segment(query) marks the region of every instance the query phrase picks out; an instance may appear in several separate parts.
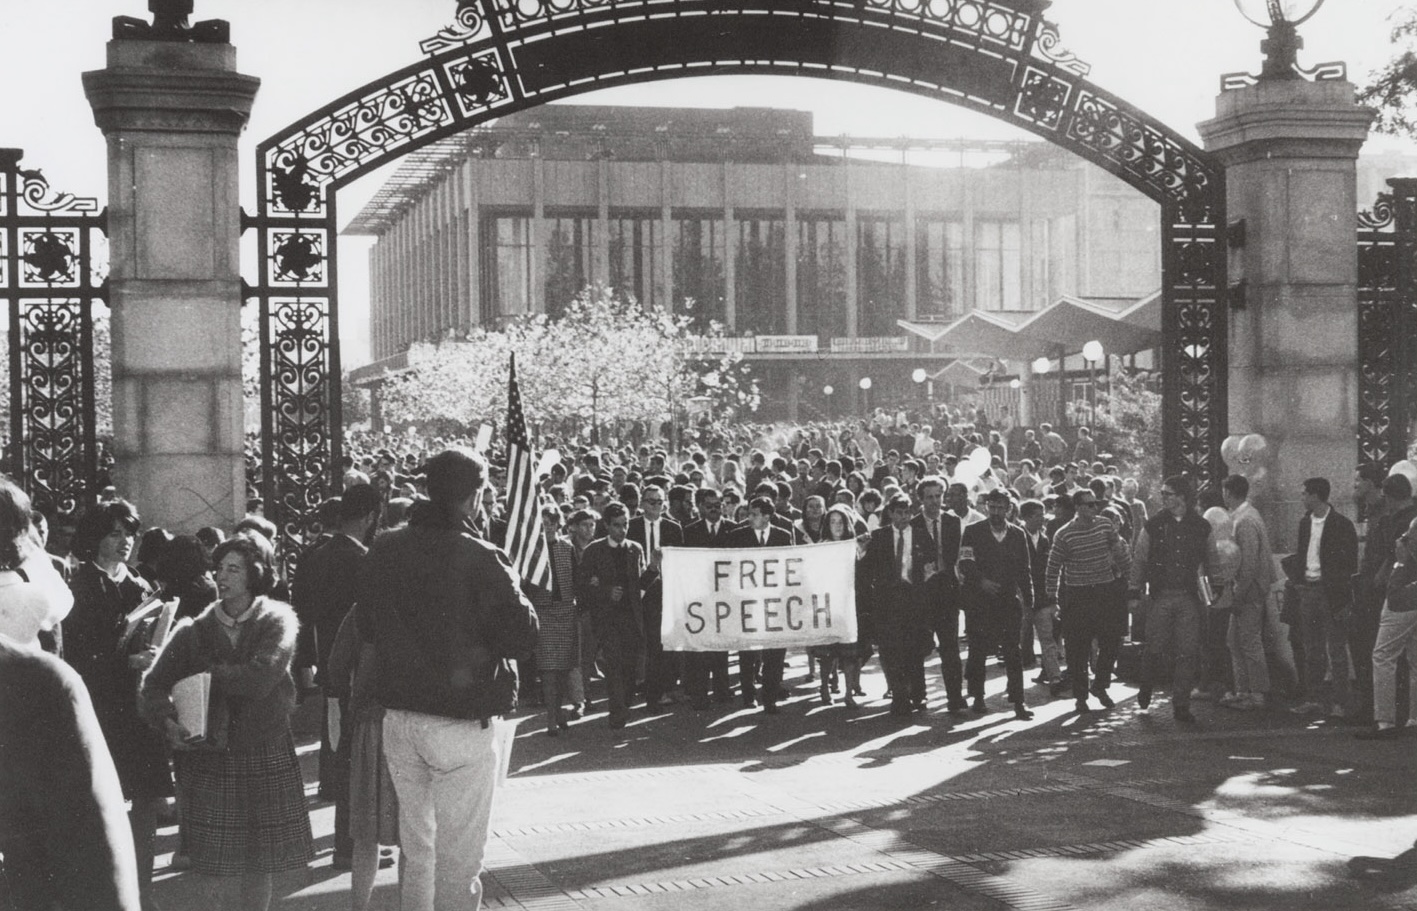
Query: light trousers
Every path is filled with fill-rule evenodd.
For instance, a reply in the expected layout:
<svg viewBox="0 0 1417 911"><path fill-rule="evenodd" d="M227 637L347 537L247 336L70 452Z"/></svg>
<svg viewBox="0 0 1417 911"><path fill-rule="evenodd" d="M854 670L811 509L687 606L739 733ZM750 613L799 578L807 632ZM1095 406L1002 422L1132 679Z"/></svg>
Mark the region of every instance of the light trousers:
<svg viewBox="0 0 1417 911"><path fill-rule="evenodd" d="M1266 620L1267 605L1265 600L1255 599L1241 603L1237 602L1229 623L1227 642L1232 662L1235 693L1267 694L1270 689L1268 665L1264 646L1263 631Z"/></svg>
<svg viewBox="0 0 1417 911"><path fill-rule="evenodd" d="M1372 653L1375 721L1390 724L1396 724L1396 683L1398 658L1406 653L1409 670L1409 717L1417 716L1417 611L1393 612L1384 605L1379 622L1377 640Z"/></svg>
<svg viewBox="0 0 1417 911"><path fill-rule="evenodd" d="M385 714L383 726L385 756L398 799L402 864L400 894L401 911L478 911L482 893L480 879L500 761L495 728L480 723L390 708Z"/></svg>

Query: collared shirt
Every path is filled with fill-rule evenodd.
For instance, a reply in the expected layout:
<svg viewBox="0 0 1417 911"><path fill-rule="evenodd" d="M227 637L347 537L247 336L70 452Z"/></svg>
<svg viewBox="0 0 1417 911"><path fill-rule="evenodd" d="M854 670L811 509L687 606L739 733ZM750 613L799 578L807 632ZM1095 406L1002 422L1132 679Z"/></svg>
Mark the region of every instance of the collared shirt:
<svg viewBox="0 0 1417 911"><path fill-rule="evenodd" d="M913 539L911 527L907 525L904 529L892 528L895 553L899 555L900 576L901 580L907 582L911 581L911 571L913 567L912 558L912 545Z"/></svg>
<svg viewBox="0 0 1417 911"><path fill-rule="evenodd" d="M760 545L766 546L768 542L768 538L769 532L767 528L756 532Z"/></svg>
<svg viewBox="0 0 1417 911"><path fill-rule="evenodd" d="M248 608L235 618L229 616L223 606L218 606L215 613L218 620L231 643L235 645L239 637L241 625L252 616L256 609L260 598L254 598Z"/></svg>
<svg viewBox="0 0 1417 911"><path fill-rule="evenodd" d="M658 543L661 537L660 530L660 524L663 519L649 520L647 517L645 521L646 539L646 547L647 553L652 554L658 547Z"/></svg>
<svg viewBox="0 0 1417 911"><path fill-rule="evenodd" d="M1310 514L1310 535L1306 559L1305 580L1311 582L1316 582L1321 580L1320 545L1324 526L1328 513L1322 519L1314 515Z"/></svg>

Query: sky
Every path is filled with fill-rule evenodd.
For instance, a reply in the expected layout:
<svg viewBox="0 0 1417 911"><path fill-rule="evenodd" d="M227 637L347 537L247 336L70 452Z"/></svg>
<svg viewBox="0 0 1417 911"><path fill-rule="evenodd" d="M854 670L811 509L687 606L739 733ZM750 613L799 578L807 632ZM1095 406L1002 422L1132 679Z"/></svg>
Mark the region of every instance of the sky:
<svg viewBox="0 0 1417 911"><path fill-rule="evenodd" d="M263 79L251 120L241 140L243 206L254 212L254 149L259 142L339 96L422 58L417 44L451 22L456 0L196 0L194 19L228 19L240 71ZM1259 70L1261 30L1243 19L1231 0L1057 0L1045 15L1057 25L1063 44L1093 67L1089 79L1199 142L1195 124L1212 117L1221 73ZM145 0L0 0L0 146L24 149L23 166L41 169L55 189L102 198L106 195L105 147L79 83L81 72L102 68L113 15L147 16ZM574 98L575 103L730 107L738 105L789 107L814 111L816 132L827 135L1007 138L1033 137L987 117L907 93L818 80L728 76L687 79L591 93ZM1328 0L1300 30L1307 43L1299 58L1302 65L1336 60L1348 63L1350 80L1359 83L1390 54L1388 17L1400 4L1391 0ZM345 365L355 366L367 359L366 239L341 239L341 318ZM387 167L341 191L341 216L352 218L388 174ZM1417 142L1374 136L1368 148L1417 152Z"/></svg>

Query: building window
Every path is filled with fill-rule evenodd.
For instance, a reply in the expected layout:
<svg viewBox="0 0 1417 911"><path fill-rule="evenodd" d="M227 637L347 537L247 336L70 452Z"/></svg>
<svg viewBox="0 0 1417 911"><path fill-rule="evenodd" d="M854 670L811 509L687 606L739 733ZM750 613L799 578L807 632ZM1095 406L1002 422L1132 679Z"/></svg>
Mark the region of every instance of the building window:
<svg viewBox="0 0 1417 911"><path fill-rule="evenodd" d="M530 313L532 308L531 280L533 247L531 237L531 218L518 216L494 216L484 219L482 233L483 245L482 295L484 316L489 319Z"/></svg>
<svg viewBox="0 0 1417 911"><path fill-rule="evenodd" d="M735 329L741 333L778 334L784 332L786 315L785 222L778 218L745 218L738 221L739 238L735 276Z"/></svg>
<svg viewBox="0 0 1417 911"><path fill-rule="evenodd" d="M721 218L689 217L674 217L672 244L673 311L690 315L699 329L706 329L712 321L724 322L726 309L725 298L725 246L724 223Z"/></svg>
<svg viewBox="0 0 1417 911"><path fill-rule="evenodd" d="M592 216L547 217L546 222L545 293L546 313L553 317L560 316L571 302L591 281L596 245L596 218Z"/></svg>
<svg viewBox="0 0 1417 911"><path fill-rule="evenodd" d="M657 291L659 284L659 265L662 254L662 241L659 219L650 217L614 217L609 220L609 282L616 293L631 296L647 309L651 308L661 303Z"/></svg>
<svg viewBox="0 0 1417 911"><path fill-rule="evenodd" d="M901 333L896 321L906 316L905 297L905 226L901 221L875 217L860 217L857 222L857 274L858 304L861 321L860 334L866 336L895 336Z"/></svg>
<svg viewBox="0 0 1417 911"><path fill-rule="evenodd" d="M1039 309L1053 302L1057 295L1057 277L1054 272L1051 222L1046 219L1037 219L1030 222L1031 242L1031 252L1030 285L1028 297L1029 309Z"/></svg>
<svg viewBox="0 0 1417 911"><path fill-rule="evenodd" d="M798 331L803 334L816 334L823 340L847 335L846 242L845 222L839 219L803 217L798 223L798 251L797 274L798 306Z"/></svg>
<svg viewBox="0 0 1417 911"><path fill-rule="evenodd" d="M953 319L963 315L964 305L964 258L963 225L957 221L921 218L917 222L917 314L923 318Z"/></svg>
<svg viewBox="0 0 1417 911"><path fill-rule="evenodd" d="M977 308L988 311L1015 310L1023 309L1021 280L1021 234L1018 222L976 221L975 226L975 304Z"/></svg>

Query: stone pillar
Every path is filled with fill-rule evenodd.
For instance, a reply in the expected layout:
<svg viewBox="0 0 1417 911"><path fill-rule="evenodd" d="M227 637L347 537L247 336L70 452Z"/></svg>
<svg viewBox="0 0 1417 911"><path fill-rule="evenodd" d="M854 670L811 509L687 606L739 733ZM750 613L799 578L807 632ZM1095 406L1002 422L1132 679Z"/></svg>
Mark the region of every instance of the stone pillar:
<svg viewBox="0 0 1417 911"><path fill-rule="evenodd" d="M84 89L108 145L110 272L114 428L119 494L134 501L146 523L189 534L204 525L229 526L245 512L245 485L242 377L239 168L237 140L246 123L260 80L236 72L236 49L227 43L118 39L107 44L107 68L83 74Z"/></svg>
<svg viewBox="0 0 1417 911"><path fill-rule="evenodd" d="M1356 160L1375 112L1357 104L1351 82L1292 79L1261 79L1256 85L1223 92L1217 98L1217 117L1197 125L1207 147L1226 167L1228 221L1244 220L1244 243L1232 253L1231 283L1244 279L1244 298L1230 300L1229 427L1232 434L1261 433L1270 443L1269 476L1255 498L1266 518L1276 549L1293 548L1302 507L1301 484L1306 477L1322 476L1331 480L1334 506L1353 518L1352 477L1357 462L1357 333Z"/></svg>

